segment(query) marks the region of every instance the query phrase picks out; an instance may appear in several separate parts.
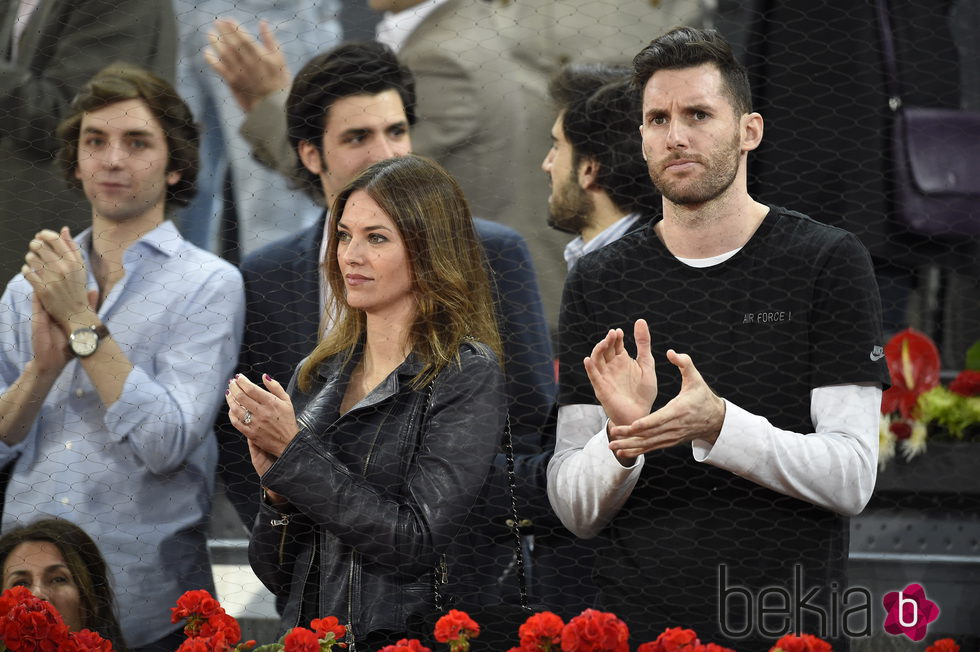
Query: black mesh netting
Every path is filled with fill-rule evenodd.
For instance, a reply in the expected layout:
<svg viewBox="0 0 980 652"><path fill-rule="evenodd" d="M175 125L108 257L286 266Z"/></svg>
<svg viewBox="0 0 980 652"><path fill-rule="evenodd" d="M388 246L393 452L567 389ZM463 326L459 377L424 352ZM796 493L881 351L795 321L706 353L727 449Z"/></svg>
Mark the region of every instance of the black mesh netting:
<svg viewBox="0 0 980 652"><path fill-rule="evenodd" d="M0 273L7 288L0 305L0 462L3 466L3 588L27 584L15 530L46 515L71 521L93 538L108 567L104 569L57 534L78 598L47 597L61 610L81 600L80 623L114 637L108 605L92 602L109 581L123 634L131 649L175 649L182 639L168 612L185 590L208 589L240 620L245 637L268 642L297 622L330 615L353 625L358 650L420 631L431 648L436 601L486 619L473 649L517 648L521 600L569 619L591 606L616 613L629 625L632 648L677 625L739 651L764 650L793 628L823 635L838 650L918 650L947 635L972 652L980 639L980 484L980 384L963 369L980 373L980 323L979 204L955 230L923 232L900 220L909 183L898 171L905 152L893 144L897 108L980 111L980 5L974 0L887 0L900 89L890 87L877 0L386 0L6 0L0 11ZM353 409L340 403L352 365L314 378L320 400L289 385L297 367L316 347L327 294L319 274L328 199L369 163L411 151L433 158L459 180L484 250L503 350L502 394L513 451L494 450L504 412L484 413L495 374L480 366L450 367L432 383L416 389L400 368ZM647 178L640 148L641 98L626 85L633 56L659 34L680 24L717 28L748 70L753 106L765 123L760 146L748 154L747 191L770 212L743 249L722 263L700 268L678 261L657 237L660 203L574 192L584 180L630 188L628 175L588 177L581 160L610 160ZM42 228L82 234L99 211L137 205L114 224L144 217L152 204L132 179L171 184L174 114L150 109L157 122L122 134L114 163L85 162L92 122L71 133L78 155L64 170L58 128L93 75L115 62L148 69L175 87L199 125L197 193L188 206L167 205L171 224L115 241L104 217L79 243L95 314L108 327L114 359L74 359L49 291L40 292L28 244ZM627 351L634 352L633 324L648 321L659 386L654 412L689 389L666 349L687 353L709 387L728 402L729 447L684 444L646 454L642 471L629 475L592 437L605 422L582 361L611 328L624 328ZM379 38L411 76L388 86L374 54L301 122L315 134L296 151L288 87L307 61L333 47ZM235 408L230 422L223 392L236 372L261 385L264 373L289 390L304 428L277 464L248 449ZM944 197L977 189L980 142L940 125L930 164ZM917 639L888 628L889 595L919 583L940 614ZM579 260L568 243L607 209L637 218L604 249ZM875 431L865 387L889 379L905 393ZM564 65L594 64L592 86L577 99L548 86ZM570 201L571 234L553 228L556 198ZM156 168L138 141L155 136L168 169ZM398 89L385 106L340 104ZM614 113L625 105L626 136L612 146ZM889 339L910 326L931 339L929 344ZM845 430L801 438L823 418ZM262 466L273 500L264 500L255 464ZM927 406L915 396L939 383Z"/></svg>

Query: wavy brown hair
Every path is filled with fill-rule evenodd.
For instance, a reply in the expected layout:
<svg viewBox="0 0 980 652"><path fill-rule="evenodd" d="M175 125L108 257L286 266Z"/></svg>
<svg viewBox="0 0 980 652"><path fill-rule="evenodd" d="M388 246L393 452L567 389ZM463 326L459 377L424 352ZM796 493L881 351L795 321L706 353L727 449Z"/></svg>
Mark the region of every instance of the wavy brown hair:
<svg viewBox="0 0 980 652"><path fill-rule="evenodd" d="M114 651L125 651L124 639L114 609L114 599L106 563L94 541L80 528L67 520L56 518L47 518L9 530L0 537L0 571L5 570L7 561L11 553L22 544L30 542L49 542L58 548L79 591L82 622L82 627L96 632L112 643Z"/></svg>
<svg viewBox="0 0 980 652"><path fill-rule="evenodd" d="M405 243L417 308L415 319L409 331L409 346L424 366L411 382L416 388L425 385L450 363L459 361L459 345L468 340L486 343L502 361L500 338L495 318L485 256L463 194L455 179L436 163L424 157L411 155L385 160L370 166L340 192L331 209L328 247L325 262L325 274L331 290L331 299L325 318L332 326L300 368L298 383L303 392L309 390L317 367L325 358L340 354L350 358L365 332L366 315L363 310L353 309L347 304L344 280L337 259L338 239L333 236L348 201L355 191L364 191L394 223Z"/></svg>
<svg viewBox="0 0 980 652"><path fill-rule="evenodd" d="M61 146L57 156L60 167L69 186L81 190L83 184L75 176L78 163L78 150L81 126L84 115L116 103L131 100L141 100L161 126L168 149L168 162L166 170L180 172L180 180L167 188L165 204L168 209L188 205L195 195L199 166L199 130L187 105L170 83L144 69L124 63L113 63L99 72L83 86L72 102L70 114L58 126L57 133Z"/></svg>

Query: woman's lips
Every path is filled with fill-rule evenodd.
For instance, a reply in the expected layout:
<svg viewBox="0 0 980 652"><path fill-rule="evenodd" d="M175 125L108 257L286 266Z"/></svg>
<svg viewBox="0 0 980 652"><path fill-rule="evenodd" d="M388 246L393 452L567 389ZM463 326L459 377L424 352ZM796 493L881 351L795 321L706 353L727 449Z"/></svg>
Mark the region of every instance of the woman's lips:
<svg viewBox="0 0 980 652"><path fill-rule="evenodd" d="M363 284L373 279L368 278L362 275L356 274L348 274L344 276L348 285L355 286Z"/></svg>

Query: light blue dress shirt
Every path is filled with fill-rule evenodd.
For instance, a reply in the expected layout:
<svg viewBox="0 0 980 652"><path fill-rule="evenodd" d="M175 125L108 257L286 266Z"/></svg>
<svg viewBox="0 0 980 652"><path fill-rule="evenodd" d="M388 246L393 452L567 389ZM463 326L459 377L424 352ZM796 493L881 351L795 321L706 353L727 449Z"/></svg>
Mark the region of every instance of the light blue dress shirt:
<svg viewBox="0 0 980 652"><path fill-rule="evenodd" d="M107 410L78 360L69 361L45 400L37 420L23 442L11 447L0 442L0 465L16 456L5 498L3 530L51 515L71 520L95 539L112 573L123 633L130 648L150 643L174 630L169 609L186 589L215 590L205 541L218 452L211 428L237 358L243 329L244 299L242 279L236 267L184 241L172 223L167 221L128 248L124 255L125 277L113 287L98 314L133 365L119 399ZM19 274L9 284L0 300L0 392L5 392L32 357L31 328L31 285ZM91 230L86 230L77 239L88 264ZM90 288L97 287L89 271Z"/></svg>
<svg viewBox="0 0 980 652"><path fill-rule="evenodd" d="M609 226L585 244L581 234L567 244L564 250L564 256L569 273L579 259L586 254L599 249L618 239L633 229L641 215L637 213L630 213Z"/></svg>

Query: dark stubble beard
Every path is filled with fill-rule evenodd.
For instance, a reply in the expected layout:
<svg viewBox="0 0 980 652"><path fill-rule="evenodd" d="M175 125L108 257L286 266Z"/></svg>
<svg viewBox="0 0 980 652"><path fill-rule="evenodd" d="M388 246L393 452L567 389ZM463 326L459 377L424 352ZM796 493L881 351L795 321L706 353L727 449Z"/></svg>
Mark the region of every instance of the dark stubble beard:
<svg viewBox="0 0 980 652"><path fill-rule="evenodd" d="M736 178L741 154L739 144L739 136L737 130L728 147L708 159L700 155L694 159L705 167L704 175L699 179L667 182L666 172L661 169L662 161L650 162L648 166L651 179L664 198L677 205L693 205L705 203L718 197L730 187ZM672 158L688 158L682 154Z"/></svg>
<svg viewBox="0 0 980 652"><path fill-rule="evenodd" d="M593 201L580 186L576 174L570 174L566 180L565 189L560 192L553 191L549 207L548 225L558 231L574 235L580 235L589 224L589 217L593 210Z"/></svg>

